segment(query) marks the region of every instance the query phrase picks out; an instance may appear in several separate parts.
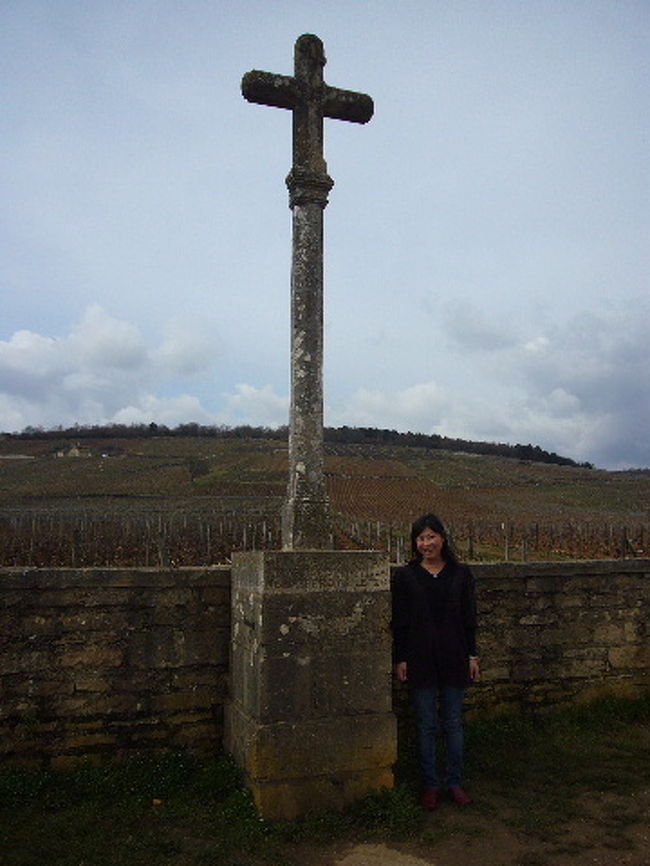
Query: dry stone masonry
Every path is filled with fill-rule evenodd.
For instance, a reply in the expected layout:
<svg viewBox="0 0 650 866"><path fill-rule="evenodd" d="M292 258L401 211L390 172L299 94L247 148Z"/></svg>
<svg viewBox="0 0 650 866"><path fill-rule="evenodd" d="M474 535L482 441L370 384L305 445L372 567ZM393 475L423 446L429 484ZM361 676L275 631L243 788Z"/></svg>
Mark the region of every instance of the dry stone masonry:
<svg viewBox="0 0 650 866"><path fill-rule="evenodd" d="M231 597L229 568L213 567L202 569L0 569L0 763L60 767L82 760L113 760L143 750L185 748L197 754L211 754L223 747L224 711L228 696ZM546 709L606 695L636 696L650 691L650 560L474 564L477 586L483 678L468 697L470 717ZM333 638L345 628L358 637L362 624L378 630L386 591L376 586L372 605L361 604L353 582L341 597L338 618L324 625L316 608L296 612L290 594L277 592L274 601L277 628L267 652L270 659L303 644L322 627ZM376 646L351 676L372 679L378 705L384 709L391 690L389 662ZM235 616L246 621L234 638L241 642L256 629L272 635L271 619L260 623L252 613L259 590L235 603ZM319 707L337 709L342 694L330 691L315 677L309 691L298 694L296 700L314 702L313 719ZM335 598L336 576L321 579L321 589L310 579L314 602L327 591ZM235 690L240 704L251 684L241 675ZM400 715L406 695L394 686L394 707ZM286 664L298 666L297 658Z"/></svg>

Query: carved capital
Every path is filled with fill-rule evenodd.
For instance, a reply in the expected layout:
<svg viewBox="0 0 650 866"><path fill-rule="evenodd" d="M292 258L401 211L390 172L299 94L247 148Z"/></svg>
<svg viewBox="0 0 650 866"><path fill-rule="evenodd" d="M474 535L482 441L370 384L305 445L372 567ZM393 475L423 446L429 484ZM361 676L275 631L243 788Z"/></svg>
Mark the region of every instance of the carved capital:
<svg viewBox="0 0 650 866"><path fill-rule="evenodd" d="M295 205L301 205L311 203L319 204L323 208L327 205L329 192L335 183L326 173L318 173L294 166L286 179L286 183L289 191L289 205L292 210Z"/></svg>

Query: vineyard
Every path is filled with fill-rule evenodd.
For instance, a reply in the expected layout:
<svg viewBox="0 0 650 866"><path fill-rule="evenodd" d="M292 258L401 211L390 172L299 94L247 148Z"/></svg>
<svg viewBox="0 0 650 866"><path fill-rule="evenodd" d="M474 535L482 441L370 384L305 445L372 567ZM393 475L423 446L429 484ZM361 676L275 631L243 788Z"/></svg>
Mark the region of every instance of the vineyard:
<svg viewBox="0 0 650 866"><path fill-rule="evenodd" d="M280 516L286 483L287 463L286 444L273 440L160 439L86 441L82 450L73 443L32 440L21 444L23 454L8 453L8 443L0 439L0 565L34 567L168 567L227 563L233 551L280 548ZM434 509L448 523L459 555L469 561L616 558L648 555L650 548L650 473L644 471L613 473L581 467L548 465L502 457L440 452L424 448L341 445L327 446L326 475L334 522L334 548L387 550L393 563L409 558L409 527L415 516Z"/></svg>

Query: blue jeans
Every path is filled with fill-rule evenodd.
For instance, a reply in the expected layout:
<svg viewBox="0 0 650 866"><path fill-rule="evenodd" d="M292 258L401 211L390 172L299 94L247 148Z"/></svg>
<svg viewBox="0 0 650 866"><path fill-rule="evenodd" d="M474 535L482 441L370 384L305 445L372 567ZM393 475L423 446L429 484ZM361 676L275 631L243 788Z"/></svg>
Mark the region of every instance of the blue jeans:
<svg viewBox="0 0 650 866"><path fill-rule="evenodd" d="M416 714L417 742L419 760L424 787L440 788L436 759L436 735L438 723L438 700L440 700L440 714L445 740L447 756L447 767L446 786L462 785L464 743L463 712L464 688L448 686L434 686L428 688L412 689L412 698Z"/></svg>

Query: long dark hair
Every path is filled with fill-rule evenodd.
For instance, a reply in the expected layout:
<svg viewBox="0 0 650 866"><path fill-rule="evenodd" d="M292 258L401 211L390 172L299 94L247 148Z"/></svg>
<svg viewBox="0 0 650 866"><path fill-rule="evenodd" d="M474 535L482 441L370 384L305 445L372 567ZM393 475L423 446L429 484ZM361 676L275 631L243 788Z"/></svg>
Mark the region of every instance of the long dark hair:
<svg viewBox="0 0 650 866"><path fill-rule="evenodd" d="M417 551L417 539L422 532L427 528L439 534L443 537L443 545L441 551L441 555L446 563L456 564L458 561L457 557L445 526L438 516L433 513L428 513L418 518L413 524L411 530L411 547L413 560L420 562L423 556Z"/></svg>

